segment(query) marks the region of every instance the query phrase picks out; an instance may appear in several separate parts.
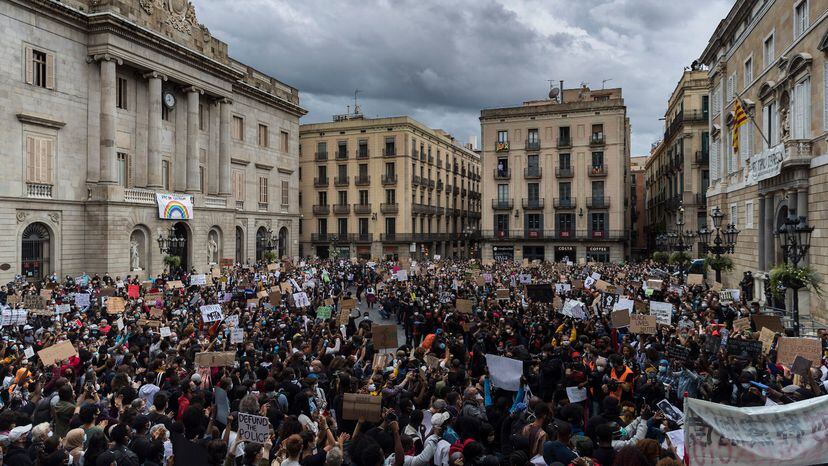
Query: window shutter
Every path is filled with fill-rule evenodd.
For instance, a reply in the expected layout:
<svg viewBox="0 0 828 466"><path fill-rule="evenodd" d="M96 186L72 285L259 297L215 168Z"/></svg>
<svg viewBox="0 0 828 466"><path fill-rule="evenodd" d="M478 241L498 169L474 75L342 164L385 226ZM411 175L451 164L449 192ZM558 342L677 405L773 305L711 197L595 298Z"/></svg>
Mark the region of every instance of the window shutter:
<svg viewBox="0 0 828 466"><path fill-rule="evenodd" d="M824 85L823 94L824 101L823 102L823 129L828 131L828 61L824 63L824 77L823 81Z"/></svg>
<svg viewBox="0 0 828 466"><path fill-rule="evenodd" d="M53 184L53 169L54 147L54 140L50 139L44 139L43 142L44 150L43 169L42 182L48 184Z"/></svg>
<svg viewBox="0 0 828 466"><path fill-rule="evenodd" d="M26 182L34 182L35 176L36 151L36 143L34 138L30 136L26 136Z"/></svg>
<svg viewBox="0 0 828 466"><path fill-rule="evenodd" d="M55 55L52 53L46 53L46 88L51 90L55 90Z"/></svg>
<svg viewBox="0 0 828 466"><path fill-rule="evenodd" d="M33 67L33 49L30 47L25 47L25 79L27 84L33 84L33 76L34 72Z"/></svg>
<svg viewBox="0 0 828 466"><path fill-rule="evenodd" d="M769 137L771 133L767 130L771 127L770 122L770 110L769 106L763 106L762 111L762 126L765 131L768 131L767 137ZM764 150L768 148L767 142L762 137L762 146Z"/></svg>

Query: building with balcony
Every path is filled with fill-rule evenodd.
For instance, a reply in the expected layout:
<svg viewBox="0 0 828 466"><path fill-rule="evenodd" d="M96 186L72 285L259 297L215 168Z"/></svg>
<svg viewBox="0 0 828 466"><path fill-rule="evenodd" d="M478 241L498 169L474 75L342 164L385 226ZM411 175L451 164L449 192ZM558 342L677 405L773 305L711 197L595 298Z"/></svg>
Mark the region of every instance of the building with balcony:
<svg viewBox="0 0 828 466"><path fill-rule="evenodd" d="M382 258L421 257L466 257L473 252L479 234L481 169L479 155L461 144L442 130L430 128L408 117L366 118L358 112L335 116L333 122L302 125L300 131L301 154L300 159L300 252L301 256ZM318 154L330 154L320 158Z"/></svg>
<svg viewBox="0 0 828 466"><path fill-rule="evenodd" d="M648 202L647 209L647 239L650 250L655 251L655 238L662 233L675 230L678 208L684 208L684 230L696 231L706 224L707 213L704 198L696 195L705 193L709 185L709 131L708 127L709 111L709 84L706 71L696 65L693 69L684 71L668 101L664 117L665 127L663 137L653 148L645 166ZM698 246L687 253L699 255Z"/></svg>
<svg viewBox="0 0 828 466"><path fill-rule="evenodd" d="M826 89L828 38L828 2L813 0L768 1L751 0L737 2L717 27L699 60L709 67L710 95L710 187L707 191L708 210L718 206L725 213L724 224L734 224L741 232L733 255L734 269L723 275L724 287L736 287L746 271L751 271L756 280L756 300L764 301L765 273L783 261L781 238L774 235L789 216L805 216L809 224L815 227L809 253L803 261L824 276L828 275L828 246L824 232L828 226L824 210L828 196L825 188L828 175L828 95ZM804 318L828 319L828 307L824 298L803 289L799 291L799 307ZM737 96L750 117L738 130L738 151L734 146L734 110ZM792 291L788 291L786 301L774 304L791 309Z"/></svg>
<svg viewBox="0 0 828 466"><path fill-rule="evenodd" d="M140 2L133 0L8 0L0 8L5 53L0 71L5 92L0 93L1 145L6 170L0 176L0 217L6 226L0 234L3 256L0 260L0 281L6 283L19 273L32 280L85 273L152 276L164 271L164 254L180 256L183 268L204 272L219 260L253 261L272 249L280 256L298 255L298 149L299 117L307 113L299 105L298 90L231 58L227 46L197 21L194 8L186 2ZM156 194L173 195L182 205L170 210L160 209ZM162 253L156 239L171 232L178 238L175 248Z"/></svg>
<svg viewBox="0 0 828 466"><path fill-rule="evenodd" d="M640 260L648 257L648 249L646 227L647 229L646 192L646 171L645 167L648 156L631 157L630 170L630 234L629 238L630 242L630 255L633 260Z"/></svg>
<svg viewBox="0 0 828 466"><path fill-rule="evenodd" d="M481 110L483 182L482 255L484 259L508 260L537 259L555 261L569 260L618 261L628 258L630 184L629 179L630 126L620 88L596 90L583 87L558 91L552 99L525 102L520 106Z"/></svg>

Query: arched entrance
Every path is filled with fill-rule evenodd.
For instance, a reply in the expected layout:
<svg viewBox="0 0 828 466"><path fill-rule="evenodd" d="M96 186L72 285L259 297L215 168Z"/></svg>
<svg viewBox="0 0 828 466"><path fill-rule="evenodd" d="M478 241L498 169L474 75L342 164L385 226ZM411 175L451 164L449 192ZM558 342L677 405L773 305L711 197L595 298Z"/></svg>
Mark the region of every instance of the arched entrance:
<svg viewBox="0 0 828 466"><path fill-rule="evenodd" d="M288 230L286 227L282 227L279 231L278 242L278 257L281 259L287 255L288 245Z"/></svg>
<svg viewBox="0 0 828 466"><path fill-rule="evenodd" d="M235 261L238 263L243 263L245 258L244 249L244 232L242 228L236 225L235 230Z"/></svg>
<svg viewBox="0 0 828 466"><path fill-rule="evenodd" d="M189 265L190 253L189 255L191 238L188 226L183 222L178 222L173 226L174 233L176 237L185 239L185 241L179 243L181 245L171 249L168 255L178 256L181 260L180 270L189 270Z"/></svg>
<svg viewBox="0 0 828 466"><path fill-rule="evenodd" d="M265 252L267 251L268 242L268 238L267 229L263 227L259 227L256 233L256 261L260 261L264 259Z"/></svg>
<svg viewBox="0 0 828 466"><path fill-rule="evenodd" d="M144 270L149 271L149 266L150 262L149 257L150 250L148 246L148 236L146 228L142 226L137 226L130 235L129 256L129 271L137 271Z"/></svg>
<svg viewBox="0 0 828 466"><path fill-rule="evenodd" d="M52 269L51 258L51 236L48 227L42 223L31 223L24 231L22 237L22 242L21 273L27 280L34 281L39 281L46 277L50 274Z"/></svg>

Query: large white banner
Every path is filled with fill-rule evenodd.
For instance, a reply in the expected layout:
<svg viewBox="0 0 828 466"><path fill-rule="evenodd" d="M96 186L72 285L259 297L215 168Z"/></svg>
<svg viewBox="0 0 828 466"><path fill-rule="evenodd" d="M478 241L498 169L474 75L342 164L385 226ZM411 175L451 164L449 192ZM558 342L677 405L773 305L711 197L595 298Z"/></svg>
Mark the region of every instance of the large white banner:
<svg viewBox="0 0 828 466"><path fill-rule="evenodd" d="M186 220L193 218L193 199L191 195L179 194L156 193L156 197L159 219Z"/></svg>
<svg viewBox="0 0 828 466"><path fill-rule="evenodd" d="M493 387L511 391L517 391L520 386L520 379L523 373L523 363L522 361L500 356L489 354L485 354L486 362Z"/></svg>
<svg viewBox="0 0 828 466"><path fill-rule="evenodd" d="M789 466L820 464L828 461L828 395L785 405L744 408L738 408L685 397L685 451L691 465L767 466L783 464Z"/></svg>

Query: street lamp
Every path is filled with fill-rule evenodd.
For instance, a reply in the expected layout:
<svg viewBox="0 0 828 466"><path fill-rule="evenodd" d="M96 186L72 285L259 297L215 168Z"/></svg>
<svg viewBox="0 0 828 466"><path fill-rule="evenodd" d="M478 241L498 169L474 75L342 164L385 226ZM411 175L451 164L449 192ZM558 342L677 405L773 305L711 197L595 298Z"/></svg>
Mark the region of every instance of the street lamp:
<svg viewBox="0 0 828 466"><path fill-rule="evenodd" d="M797 268L799 262L805 258L810 247L810 240L814 227L807 224L806 217L792 215L786 219L784 224L776 233L781 239L784 261L790 261L793 266ZM785 285L793 290L793 310L794 334L797 338L800 334L800 325L798 299L798 292L804 285L802 282L796 281Z"/></svg>
<svg viewBox="0 0 828 466"><path fill-rule="evenodd" d="M175 251L183 247L186 242L186 238L177 236L175 229L172 225L169 229L166 237L159 233L157 240L160 252L165 255L169 254L171 251Z"/></svg>
<svg viewBox="0 0 828 466"><path fill-rule="evenodd" d="M712 265L716 273L716 281L721 283L721 265L720 260L722 254L733 254L738 235L740 232L733 224L729 224L722 230L724 215L717 205L713 210L711 215L714 231L710 231L705 227L701 229L697 232L702 248L716 256L716 262ZM710 242L713 232L715 232L715 237L712 244Z"/></svg>

